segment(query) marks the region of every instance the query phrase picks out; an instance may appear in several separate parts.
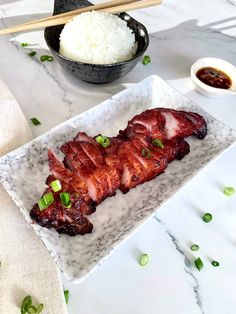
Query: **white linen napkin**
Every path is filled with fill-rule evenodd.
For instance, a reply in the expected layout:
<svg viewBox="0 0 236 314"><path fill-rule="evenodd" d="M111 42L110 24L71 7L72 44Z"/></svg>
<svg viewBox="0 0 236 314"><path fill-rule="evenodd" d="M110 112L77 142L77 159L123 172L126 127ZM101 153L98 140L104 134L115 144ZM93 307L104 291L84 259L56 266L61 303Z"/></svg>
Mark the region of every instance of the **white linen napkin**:
<svg viewBox="0 0 236 314"><path fill-rule="evenodd" d="M40 302L44 304L43 314L63 314L67 313L62 286L60 279L58 270L45 247L29 225L28 225L16 206L2 186L0 184L0 260L1 264L0 269L0 314L19 314L21 302L26 295L31 295L33 299L33 304L38 305ZM32 136L30 128L22 112L13 96L0 79L0 156L14 149L30 140Z"/></svg>

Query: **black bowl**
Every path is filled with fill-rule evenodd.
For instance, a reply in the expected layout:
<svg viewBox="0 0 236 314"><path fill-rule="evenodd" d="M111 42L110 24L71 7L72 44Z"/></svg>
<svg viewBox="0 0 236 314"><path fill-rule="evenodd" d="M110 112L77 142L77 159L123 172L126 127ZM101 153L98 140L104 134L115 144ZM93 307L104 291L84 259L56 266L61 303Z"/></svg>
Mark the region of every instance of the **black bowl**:
<svg viewBox="0 0 236 314"><path fill-rule="evenodd" d="M135 39L138 45L136 55L132 59L125 61L112 64L90 64L72 60L59 54L59 37L64 25L61 25L49 27L46 28L44 34L46 42L54 57L65 69L80 79L87 82L94 83L107 83L115 80L125 75L132 70L139 61L147 48L149 43L149 39L147 31L145 27L140 23L125 13L118 14L118 16L127 22L128 27L132 29L135 35ZM85 1L70 1L70 7L68 8L63 7L63 3L68 3L68 1L58 0L55 3L54 14L62 13L67 11L86 6L91 5L89 2ZM73 4L71 7L71 2Z"/></svg>

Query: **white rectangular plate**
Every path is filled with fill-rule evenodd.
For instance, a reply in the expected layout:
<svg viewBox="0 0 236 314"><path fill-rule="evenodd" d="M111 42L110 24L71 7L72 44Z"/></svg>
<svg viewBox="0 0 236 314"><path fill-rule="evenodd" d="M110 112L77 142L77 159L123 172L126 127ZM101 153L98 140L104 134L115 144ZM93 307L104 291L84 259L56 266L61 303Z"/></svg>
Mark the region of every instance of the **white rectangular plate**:
<svg viewBox="0 0 236 314"><path fill-rule="evenodd" d="M141 224L153 215L158 207L178 190L202 168L233 143L236 139L236 132L222 124L206 113L198 106L171 88L167 83L157 76L152 76L123 91L90 110L67 121L22 147L1 158L0 163L0 181L11 196L24 216L48 249L54 260L68 279L75 281L79 281L94 270L107 256ZM31 223L29 212L32 206L39 198L45 186L44 182L49 173L47 157L47 151L50 146L59 154L59 147L67 141L74 138L78 131L84 131L93 136L99 133L110 136L117 134L119 130L125 127L129 119L148 108L161 107L180 108L184 110L197 112L204 116L208 125L208 134L204 140L193 138L188 139L191 149L190 153L181 161L173 161L168 167L166 171L155 179L137 187L125 195L117 192L116 196L109 198L97 207L97 211L89 217L94 226L93 233L82 236L70 237L66 235L60 235L56 232Z"/></svg>

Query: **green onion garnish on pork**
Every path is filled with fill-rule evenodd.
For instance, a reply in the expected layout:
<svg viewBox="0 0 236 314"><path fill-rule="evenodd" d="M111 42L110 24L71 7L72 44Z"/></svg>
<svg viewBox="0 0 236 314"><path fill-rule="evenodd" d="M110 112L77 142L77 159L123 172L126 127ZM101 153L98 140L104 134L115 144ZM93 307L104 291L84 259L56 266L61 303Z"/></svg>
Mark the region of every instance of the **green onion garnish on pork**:
<svg viewBox="0 0 236 314"><path fill-rule="evenodd" d="M66 192L62 192L61 194L60 192L60 196L61 202L63 206L63 207L67 208L71 208L72 202L71 204L70 193Z"/></svg>
<svg viewBox="0 0 236 314"><path fill-rule="evenodd" d="M42 211L44 210L51 205L54 201L54 197L51 191L50 193L48 193L44 195L43 196L40 200L39 198L38 205L40 210Z"/></svg>
<svg viewBox="0 0 236 314"><path fill-rule="evenodd" d="M62 183L58 180L53 180L55 181L52 181L50 185L53 191L56 192L60 191L62 187L61 184Z"/></svg>
<svg viewBox="0 0 236 314"><path fill-rule="evenodd" d="M100 135L98 135L95 139L97 143L99 143L102 147L106 148L110 146L110 139L108 137Z"/></svg>
<svg viewBox="0 0 236 314"><path fill-rule="evenodd" d="M43 196L43 198L47 206L48 205L49 206L54 200L54 198L52 192L50 192L48 193Z"/></svg>
<svg viewBox="0 0 236 314"><path fill-rule="evenodd" d="M152 142L152 144L161 148L162 150L164 147L164 145L161 140L157 139L154 139Z"/></svg>
<svg viewBox="0 0 236 314"><path fill-rule="evenodd" d="M149 158L151 157L151 152L149 148L143 148L141 152L142 157Z"/></svg>

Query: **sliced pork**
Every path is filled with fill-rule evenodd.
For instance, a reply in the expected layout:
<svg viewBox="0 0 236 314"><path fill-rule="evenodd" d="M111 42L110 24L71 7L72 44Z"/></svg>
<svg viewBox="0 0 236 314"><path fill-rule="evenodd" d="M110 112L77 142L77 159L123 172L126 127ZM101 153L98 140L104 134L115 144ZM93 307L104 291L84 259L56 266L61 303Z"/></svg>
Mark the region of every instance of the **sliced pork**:
<svg viewBox="0 0 236 314"><path fill-rule="evenodd" d="M95 207L105 199L114 195L119 188L124 194L136 186L152 179L161 174L172 160L176 159L181 160L190 150L189 144L184 139L192 134L202 140L207 134L207 126L203 117L196 113L163 108L155 109L147 110L130 120L126 128L120 131L117 137L106 138L106 145L102 145L97 137L91 137L80 131L74 139L64 144L61 149L65 156L62 163L50 148L48 154L50 174L46 181L47 186L41 199L44 203L44 198L49 197L51 201L42 208L36 202L30 213L32 219L44 227L56 229L60 233L65 233L72 236L91 232L93 226L86 216L95 211ZM56 181L61 187L55 192L53 185ZM69 200L67 204L62 200L65 194Z"/></svg>
<svg viewBox="0 0 236 314"><path fill-rule="evenodd" d="M132 120L129 121L126 129L120 132L120 136L129 138L129 139L138 134L148 135L153 138L157 138L163 141L170 140L176 138L184 138L189 136L194 135L201 139L205 137L207 133L207 125L203 117L196 113L174 110L175 109L159 108L147 110L140 114L135 116Z"/></svg>

